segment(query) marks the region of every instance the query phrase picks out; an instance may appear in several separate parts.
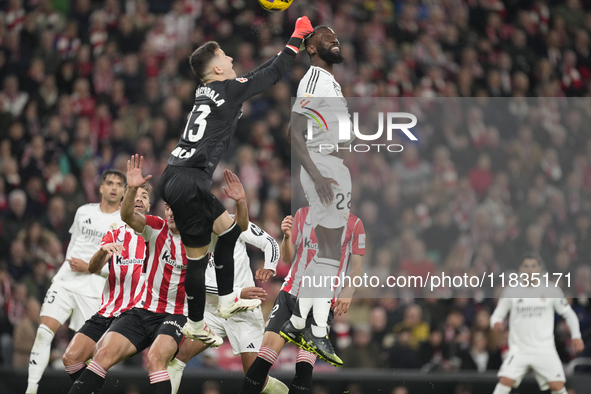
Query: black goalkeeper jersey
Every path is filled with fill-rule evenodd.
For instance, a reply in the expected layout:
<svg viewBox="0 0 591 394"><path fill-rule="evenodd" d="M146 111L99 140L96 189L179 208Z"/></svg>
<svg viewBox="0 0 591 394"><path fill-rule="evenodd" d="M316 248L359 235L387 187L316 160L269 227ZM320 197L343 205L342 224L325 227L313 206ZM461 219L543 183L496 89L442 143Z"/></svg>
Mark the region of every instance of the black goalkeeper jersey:
<svg viewBox="0 0 591 394"><path fill-rule="evenodd" d="M200 85L196 90L194 107L188 117L188 121L178 144L172 152L168 161L169 165L203 169L211 177L214 171L227 149L231 139L236 129L238 120L242 114L242 103L253 96L266 90L280 80L285 72L289 69L295 57L295 53L291 49L285 48L281 53L242 77L220 81L215 81Z"/></svg>

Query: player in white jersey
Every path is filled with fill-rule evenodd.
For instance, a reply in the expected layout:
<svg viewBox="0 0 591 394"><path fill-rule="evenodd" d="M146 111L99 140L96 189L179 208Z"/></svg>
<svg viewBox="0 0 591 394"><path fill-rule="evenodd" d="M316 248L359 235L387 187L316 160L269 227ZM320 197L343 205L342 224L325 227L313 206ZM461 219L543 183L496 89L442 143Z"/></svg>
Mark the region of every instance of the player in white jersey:
<svg viewBox="0 0 591 394"><path fill-rule="evenodd" d="M102 176L102 181L100 186L101 202L97 204L87 204L78 208L72 225L70 229L71 237L67 250L65 261L60 268L46 294L40 313L40 323L30 357L26 394L36 394L39 382L49 361L52 340L58 329L70 318L69 328L76 331L100 308L101 295L105 280L102 276L91 274L88 270L88 264L93 254L100 245L102 238L108 231L120 227L123 223L119 214L120 201L123 195L126 178L122 172L115 170L105 170Z"/></svg>
<svg viewBox="0 0 591 394"><path fill-rule="evenodd" d="M265 323L260 307L251 313L241 313L226 320L217 316L218 294L213 253L218 237L212 234L209 263L206 272L206 287L207 295L204 319L207 325L220 337L228 337L234 354L241 356L244 372L246 373L256 358L262 341L265 328ZM275 275L278 261L280 256L278 244L270 235L250 221L248 231L241 233L234 250L234 294L244 299L264 299L266 292L262 289L255 286L249 258L246 247L247 243L256 246L264 252L265 260L264 267L256 271L256 279L265 282ZM185 365L192 358L207 348L204 344L198 341L185 340L179 349L179 353L171 363L168 368L173 388L172 394L176 394ZM288 393L288 389L282 382L270 377L262 392L272 394Z"/></svg>
<svg viewBox="0 0 591 394"><path fill-rule="evenodd" d="M280 330L292 315L296 306L296 299L302 285L302 277L308 265L313 261L318 249L318 243L310 219L310 211L307 206L297 211L294 218L287 216L283 221L281 227L284 234L280 249L283 261L292 265L269 316L258 357L248 371L240 394L258 394L263 386L268 373L285 344L285 340L280 334ZM362 221L354 215L350 214L342 240L342 252L339 273L343 272L352 279L361 276L363 272L363 261L365 253L365 233ZM316 360L316 355L302 348L298 354L296 364L296 373L290 387L289 394L308 394L311 389L313 368ZM355 289L349 286L336 288L333 294L338 296L332 299L332 308L335 314L339 315L347 312ZM307 318L307 326L313 324L313 318L311 313ZM332 314L329 314L329 326L332 321Z"/></svg>
<svg viewBox="0 0 591 394"><path fill-rule="evenodd" d="M341 250L341 239L349 216L351 196L351 176L337 147L350 144L351 140L339 141L339 117L349 118L347 104L342 94L340 86L332 74L333 65L343 62L338 38L333 30L326 26L317 26L311 36L306 38L305 45L312 65L299 84L290 122L290 133L294 152L302 166L300 174L300 180L310 207L310 219L318 240L318 253L310 265L307 275L318 278L335 276L340 266ZM314 323L310 328L306 342L311 342L311 348L317 355L335 365L342 365L342 361L335 353L327 336L327 324L331 303L330 287L309 289L300 295L294 315L281 330L284 339L297 337L295 343L301 344L306 326L306 318L311 309L314 315Z"/></svg>
<svg viewBox="0 0 591 394"><path fill-rule="evenodd" d="M533 255L526 255L522 261L519 272L527 274L528 283L520 282L525 287L509 287L504 290L496 308L491 317L491 327L498 331L503 331L503 321L509 313L509 351L498 373L500 380L492 394L508 394L513 387L517 387L530 369L534 371L536 379L541 390L551 390L552 394L566 394L564 370L556 349L554 340L555 312L562 316L570 329L573 347L576 353L582 351L584 347L577 317L565 298L562 290L551 282L547 288L541 277L542 265L539 258ZM540 286L534 287L537 282Z"/></svg>
<svg viewBox="0 0 591 394"><path fill-rule="evenodd" d="M100 249L92 256L89 265L89 272L98 274L108 261L108 277L104 286L101 306L97 313L87 320L71 341L62 358L66 370L73 382L83 373L86 366L86 361L92 358L96 345L116 317L136 305L144 290L143 267L146 255L146 247L144 239L129 226L125 225L115 230L109 231L103 238ZM149 183L145 183L136 191L134 210L146 216L150 209L150 195L153 189Z"/></svg>

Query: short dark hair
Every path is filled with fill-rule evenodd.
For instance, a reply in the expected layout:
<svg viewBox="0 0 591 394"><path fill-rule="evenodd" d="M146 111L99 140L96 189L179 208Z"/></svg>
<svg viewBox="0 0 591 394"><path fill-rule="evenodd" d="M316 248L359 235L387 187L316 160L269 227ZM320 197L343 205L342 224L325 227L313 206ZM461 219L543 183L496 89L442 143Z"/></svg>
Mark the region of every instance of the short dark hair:
<svg viewBox="0 0 591 394"><path fill-rule="evenodd" d="M190 65L193 72L196 76L202 80L206 72L206 68L211 61L215 56L216 49L220 49L219 44L214 41L210 41L198 47L190 56L189 61Z"/></svg>
<svg viewBox="0 0 591 394"><path fill-rule="evenodd" d="M522 255L520 266L521 265L522 265L525 260L528 259L532 259L536 260L541 267L545 267L544 262L538 254L531 252L529 252Z"/></svg>
<svg viewBox="0 0 591 394"><path fill-rule="evenodd" d="M109 175L113 175L118 177L122 180L124 184L127 182L126 177L126 175L121 171L114 169L105 169L102 174L101 183L103 183Z"/></svg>
<svg viewBox="0 0 591 394"><path fill-rule="evenodd" d="M314 28L313 32L307 35L304 39L303 44L304 42L304 47L307 47L311 39L315 34L318 30L325 28L331 28L327 25L319 25L315 27Z"/></svg>

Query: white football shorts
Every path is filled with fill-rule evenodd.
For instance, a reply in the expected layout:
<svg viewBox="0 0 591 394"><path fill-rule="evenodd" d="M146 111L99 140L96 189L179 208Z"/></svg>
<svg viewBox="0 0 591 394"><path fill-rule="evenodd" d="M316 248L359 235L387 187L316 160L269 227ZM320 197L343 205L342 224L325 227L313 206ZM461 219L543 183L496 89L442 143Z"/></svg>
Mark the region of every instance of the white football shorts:
<svg viewBox="0 0 591 394"><path fill-rule="evenodd" d="M497 375L499 377L506 377L515 381L514 387L518 387L524 376L528 373L530 369L533 370L536 380L538 383L540 390L544 391L549 389L548 382L558 381L565 382L565 377L563 365L556 351L552 351L544 354L522 353L518 351L513 352L510 350L501 367Z"/></svg>
<svg viewBox="0 0 591 394"><path fill-rule="evenodd" d="M323 176L334 179L339 185L332 185L332 189L335 197L334 201L328 206L322 203L316 191L313 180L307 172L302 168L300 174L300 180L310 207L309 217L313 227L320 225L326 228L334 229L346 226L349 217L352 185L349 169L344 165L343 160L337 157L329 155L324 155L314 152L310 152L310 156L320 172Z"/></svg>
<svg viewBox="0 0 591 394"><path fill-rule="evenodd" d="M69 290L54 281L47 292L41 309L40 316L47 316L55 319L63 324L70 318L69 328L77 332L86 321L99 310L101 303L101 298L84 296Z"/></svg>
<svg viewBox="0 0 591 394"><path fill-rule="evenodd" d="M253 311L241 312L226 320L219 317L206 309L204 315L204 319L206 323L215 334L223 338L227 336L233 351L234 355L238 355L249 352L258 353L262 342L265 327L261 308L257 308Z"/></svg>

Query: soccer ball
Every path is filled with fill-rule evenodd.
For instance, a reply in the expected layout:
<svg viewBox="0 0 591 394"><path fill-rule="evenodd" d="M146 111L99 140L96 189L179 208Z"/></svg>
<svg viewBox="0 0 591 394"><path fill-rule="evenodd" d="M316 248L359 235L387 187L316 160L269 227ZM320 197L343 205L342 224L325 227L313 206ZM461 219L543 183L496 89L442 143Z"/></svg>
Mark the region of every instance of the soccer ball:
<svg viewBox="0 0 591 394"><path fill-rule="evenodd" d="M293 0L258 0L261 6L261 7L270 12L277 12L286 10L292 3Z"/></svg>

